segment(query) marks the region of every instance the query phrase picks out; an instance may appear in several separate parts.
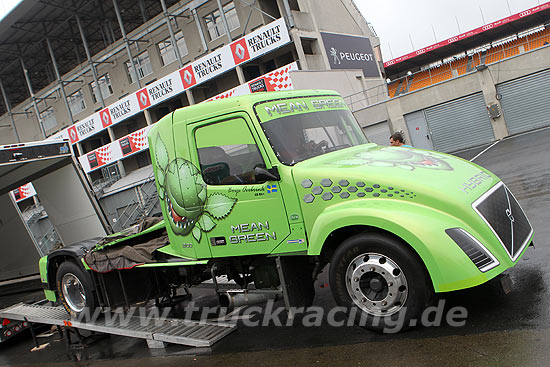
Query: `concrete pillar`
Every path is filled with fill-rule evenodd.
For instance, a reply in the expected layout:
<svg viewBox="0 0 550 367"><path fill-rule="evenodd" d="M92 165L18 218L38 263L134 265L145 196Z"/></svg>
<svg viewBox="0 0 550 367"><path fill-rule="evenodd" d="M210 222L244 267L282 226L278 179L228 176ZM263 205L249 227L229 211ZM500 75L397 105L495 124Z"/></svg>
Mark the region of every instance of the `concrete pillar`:
<svg viewBox="0 0 550 367"><path fill-rule="evenodd" d="M237 65L239 66L236 66L236 70L239 82L239 84L243 84L247 82L246 81L243 71L243 70L241 65Z"/></svg>
<svg viewBox="0 0 550 367"><path fill-rule="evenodd" d="M302 45L299 31L296 29L291 29L290 33L294 42L299 62L302 70L309 70L309 68L305 54L303 50L303 46Z"/></svg>
<svg viewBox="0 0 550 367"><path fill-rule="evenodd" d="M82 146L80 142L78 142L75 144L77 148L78 153L79 151L79 156L83 156L84 154Z"/></svg>
<svg viewBox="0 0 550 367"><path fill-rule="evenodd" d="M143 111L146 121L146 122L148 126L153 124L152 118L149 110L145 110Z"/></svg>
<svg viewBox="0 0 550 367"><path fill-rule="evenodd" d="M185 92L188 100L190 106L191 105L195 104L194 96L193 95L191 89L187 89Z"/></svg>
<svg viewBox="0 0 550 367"><path fill-rule="evenodd" d="M388 117L388 122L390 129L391 133L398 131L404 131L406 141L410 141L410 137L402 109L401 102L399 98L395 98L386 102L385 105L387 109Z"/></svg>
<svg viewBox="0 0 550 367"><path fill-rule="evenodd" d="M489 68L485 68L477 71L477 75L486 105L487 106L494 104L497 104L501 113L499 117L495 119L491 119L491 125L493 129L494 135L496 139L501 139L509 135L504 115L502 112L502 106L500 100L496 99L497 91L496 86L491 72Z"/></svg>

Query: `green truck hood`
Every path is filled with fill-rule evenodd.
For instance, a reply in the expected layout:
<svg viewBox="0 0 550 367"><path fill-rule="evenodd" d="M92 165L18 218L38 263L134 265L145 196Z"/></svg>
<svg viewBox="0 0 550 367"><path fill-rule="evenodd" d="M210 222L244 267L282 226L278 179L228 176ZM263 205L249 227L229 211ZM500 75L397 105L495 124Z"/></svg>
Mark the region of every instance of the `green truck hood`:
<svg viewBox="0 0 550 367"><path fill-rule="evenodd" d="M414 148L380 146L373 144L367 144L321 155L296 164L293 169L293 174L304 211L314 201L318 209L321 202L328 205L344 200L361 199L373 199L404 200L427 206L450 213L457 217L475 215L471 207L471 203L499 181L498 177L480 166L451 155Z"/></svg>

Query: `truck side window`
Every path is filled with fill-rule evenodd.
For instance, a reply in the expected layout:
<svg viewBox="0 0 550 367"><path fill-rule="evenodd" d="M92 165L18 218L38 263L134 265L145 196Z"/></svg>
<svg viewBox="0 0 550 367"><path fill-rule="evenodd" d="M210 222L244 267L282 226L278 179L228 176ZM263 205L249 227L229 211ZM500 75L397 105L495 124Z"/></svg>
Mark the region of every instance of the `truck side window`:
<svg viewBox="0 0 550 367"><path fill-rule="evenodd" d="M197 128L195 137L201 171L204 181L210 185L234 185L259 183L255 181L254 168L258 166L266 167L252 135L245 121L241 117Z"/></svg>

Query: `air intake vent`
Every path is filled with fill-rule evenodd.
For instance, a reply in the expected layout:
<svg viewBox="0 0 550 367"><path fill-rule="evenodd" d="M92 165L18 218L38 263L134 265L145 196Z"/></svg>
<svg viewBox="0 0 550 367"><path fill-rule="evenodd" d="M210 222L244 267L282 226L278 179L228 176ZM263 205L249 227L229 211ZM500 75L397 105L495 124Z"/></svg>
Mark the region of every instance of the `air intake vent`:
<svg viewBox="0 0 550 367"><path fill-rule="evenodd" d="M450 228L445 231L464 252L481 272L485 272L499 265L499 261L474 237L462 228Z"/></svg>

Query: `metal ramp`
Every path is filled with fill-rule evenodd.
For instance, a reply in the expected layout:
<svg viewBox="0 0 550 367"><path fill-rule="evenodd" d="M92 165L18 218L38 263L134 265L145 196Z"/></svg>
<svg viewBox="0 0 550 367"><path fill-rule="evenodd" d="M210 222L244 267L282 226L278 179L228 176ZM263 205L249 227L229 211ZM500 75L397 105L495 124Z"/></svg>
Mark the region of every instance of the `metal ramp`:
<svg viewBox="0 0 550 367"><path fill-rule="evenodd" d="M209 347L235 330L237 325L214 322L203 322L170 318L156 318L136 316L118 315L118 317L107 318L102 315L96 320L92 322L79 321L71 317L62 306L48 306L18 303L0 311L0 318L4 318L45 324L62 326L116 335L145 339L150 346L160 342L177 344L198 347Z"/></svg>

